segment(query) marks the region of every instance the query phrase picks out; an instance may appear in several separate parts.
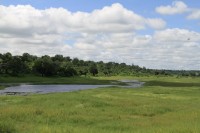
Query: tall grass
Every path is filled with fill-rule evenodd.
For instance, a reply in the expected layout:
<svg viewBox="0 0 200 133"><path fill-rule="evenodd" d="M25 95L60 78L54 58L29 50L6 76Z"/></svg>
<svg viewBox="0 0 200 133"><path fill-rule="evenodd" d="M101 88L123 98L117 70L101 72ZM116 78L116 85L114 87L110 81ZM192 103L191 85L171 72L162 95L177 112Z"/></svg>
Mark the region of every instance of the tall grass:
<svg viewBox="0 0 200 133"><path fill-rule="evenodd" d="M72 92L37 95L19 96L0 96L0 132L3 133L39 133L37 132L46 133L119 133L200 133L200 86L197 85L184 87L180 85L170 86L163 85L165 81L147 85L141 88L134 88L136 89L127 88L113 87L87 90ZM183 84L185 79L181 79L178 82ZM199 79L195 79L197 84ZM151 79L155 81L156 77ZM171 79L166 80L170 81Z"/></svg>

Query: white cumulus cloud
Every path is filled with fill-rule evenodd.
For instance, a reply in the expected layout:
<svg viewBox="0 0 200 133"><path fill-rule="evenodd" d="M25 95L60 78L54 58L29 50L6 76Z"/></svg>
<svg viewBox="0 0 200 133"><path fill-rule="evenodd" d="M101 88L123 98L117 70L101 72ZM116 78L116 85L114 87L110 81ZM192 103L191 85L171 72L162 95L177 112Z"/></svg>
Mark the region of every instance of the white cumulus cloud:
<svg viewBox="0 0 200 133"><path fill-rule="evenodd" d="M180 14L187 12L189 10L187 6L184 2L180 1L175 1L171 4L173 5L161 6L160 6L156 8L156 12L160 13L161 14L167 15Z"/></svg>
<svg viewBox="0 0 200 133"><path fill-rule="evenodd" d="M28 5L6 6L0 5L0 45L1 50L5 51L18 52L22 53L27 51L27 49L33 49L28 51L33 51L38 54L41 50L37 50L37 48L47 48L51 47L56 49L54 50L59 50L59 46L61 51L66 44L67 46L69 41L77 42L76 46L81 47L86 49L89 46L94 49L92 45L93 41L101 43L106 42L109 46L109 41L113 42L116 38L112 40L106 39L106 35L111 33L116 34L116 33L123 34L133 34L138 30L147 28L147 25L155 29L162 28L164 21L160 19L149 18L147 19L138 14L137 14L132 11L125 8L119 3L115 3L110 6L107 6L101 9L95 10L89 13L87 12L71 12L66 9L62 8L49 8L44 10L40 10ZM158 26L153 25L152 21L158 22ZM55 51L55 53L59 53L59 51ZM90 45L86 44L89 43Z"/></svg>
<svg viewBox="0 0 200 133"><path fill-rule="evenodd" d="M102 9L98 9L91 12L72 12L63 8L50 8L43 10L37 9L29 5L7 6L0 6L0 49L1 53L10 52L14 54L21 54L28 51L31 54L42 55L47 54L49 55L62 54L66 56L77 57L81 59L91 60L100 61L98 60L109 61L124 62L132 65L132 63L150 68L181 69L195 69L199 67L195 65L195 60L198 60L200 56L199 52L200 50L200 34L197 32L191 31L184 29L165 29L166 25L165 21L159 18L146 18L132 11L127 9L118 3L117 3L104 7ZM138 34L138 31L148 29L150 28L156 31L151 35L142 35Z"/></svg>
<svg viewBox="0 0 200 133"><path fill-rule="evenodd" d="M189 14L187 18L190 19L200 19L200 9L193 9L193 11Z"/></svg>
<svg viewBox="0 0 200 133"><path fill-rule="evenodd" d="M146 19L147 23L147 25L148 25L154 29L159 29L157 30L162 29L166 27L166 22L163 20L159 18L155 19Z"/></svg>

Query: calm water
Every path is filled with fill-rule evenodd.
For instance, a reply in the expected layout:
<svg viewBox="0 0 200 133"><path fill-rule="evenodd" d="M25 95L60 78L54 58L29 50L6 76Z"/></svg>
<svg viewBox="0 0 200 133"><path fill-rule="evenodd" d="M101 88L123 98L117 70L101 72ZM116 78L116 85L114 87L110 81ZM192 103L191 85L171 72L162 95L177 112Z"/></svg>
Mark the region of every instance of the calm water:
<svg viewBox="0 0 200 133"><path fill-rule="evenodd" d="M0 94L20 94L24 95L22 94L36 93L40 93L42 94L47 93L64 92L74 91L88 89L103 87L106 87L110 85L18 85L20 86L15 86L9 87L3 90L0 90Z"/></svg>
<svg viewBox="0 0 200 133"><path fill-rule="evenodd" d="M0 95L23 95L39 93L40 94L50 93L61 92L65 92L81 90L97 88L104 87L112 86L110 85L20 85L18 86L7 87L6 89L2 90L0 90ZM134 80L122 80L119 82L123 82L126 83L126 86L119 86L117 87L130 88L136 88L140 87L145 83Z"/></svg>

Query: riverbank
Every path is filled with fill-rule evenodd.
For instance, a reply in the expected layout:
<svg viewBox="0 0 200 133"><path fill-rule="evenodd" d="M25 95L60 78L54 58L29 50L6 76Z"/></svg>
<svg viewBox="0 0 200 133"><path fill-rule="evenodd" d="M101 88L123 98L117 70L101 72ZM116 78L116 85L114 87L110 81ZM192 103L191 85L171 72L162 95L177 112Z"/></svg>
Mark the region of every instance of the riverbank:
<svg viewBox="0 0 200 133"><path fill-rule="evenodd" d="M0 90L2 90L6 88L6 86L4 86L0 85Z"/></svg>
<svg viewBox="0 0 200 133"><path fill-rule="evenodd" d="M18 84L22 83L35 84L94 84L92 85L98 84L102 85L109 84L110 84L115 81L114 80L110 80L98 79L87 77L69 77L71 78L65 77L48 77L32 76L23 76L19 77L0 77L0 84ZM115 82L116 84L116 81Z"/></svg>

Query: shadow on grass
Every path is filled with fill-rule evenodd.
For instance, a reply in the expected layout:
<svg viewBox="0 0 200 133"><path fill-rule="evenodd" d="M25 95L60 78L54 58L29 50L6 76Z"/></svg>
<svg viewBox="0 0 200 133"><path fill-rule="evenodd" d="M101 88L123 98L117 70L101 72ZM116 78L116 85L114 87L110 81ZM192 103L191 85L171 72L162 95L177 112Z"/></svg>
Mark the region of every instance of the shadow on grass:
<svg viewBox="0 0 200 133"><path fill-rule="evenodd" d="M5 122L6 123L0 122L0 133L15 133L16 131L13 125L13 124Z"/></svg>
<svg viewBox="0 0 200 133"><path fill-rule="evenodd" d="M149 81L145 83L145 86L155 86L170 87L200 87L200 83L186 83L176 82L172 82L158 81Z"/></svg>
<svg viewBox="0 0 200 133"><path fill-rule="evenodd" d="M7 85L20 83L37 84L84 84L101 85L103 84L105 85L112 84L110 83L115 81L104 80L101 80L88 77L48 77L32 76L24 76L22 77L0 77L0 85Z"/></svg>

